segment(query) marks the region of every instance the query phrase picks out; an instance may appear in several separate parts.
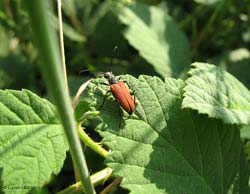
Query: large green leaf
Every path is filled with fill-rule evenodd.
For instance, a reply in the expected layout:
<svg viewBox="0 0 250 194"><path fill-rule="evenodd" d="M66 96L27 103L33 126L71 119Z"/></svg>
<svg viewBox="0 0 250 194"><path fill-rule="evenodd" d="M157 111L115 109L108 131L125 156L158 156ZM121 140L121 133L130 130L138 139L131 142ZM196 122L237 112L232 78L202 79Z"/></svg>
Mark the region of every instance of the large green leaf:
<svg viewBox="0 0 250 194"><path fill-rule="evenodd" d="M155 70L164 77L172 76L177 77L184 68L189 62L189 47L187 39L184 34L180 30L175 23L167 13L167 10L163 7L148 6L141 3L135 2L130 6L120 6L117 14L121 22L127 26L126 30L124 32L125 37L134 48L138 50L141 56L154 66Z"/></svg>
<svg viewBox="0 0 250 194"><path fill-rule="evenodd" d="M193 63L192 65L194 68L190 70L189 74L192 75L186 81L187 85L184 89L185 91L183 103L183 107L198 110L199 113L203 113L207 114L211 117L222 119L225 123L236 124L250 124L250 93L248 89L232 75L213 65L208 64L204 63Z"/></svg>
<svg viewBox="0 0 250 194"><path fill-rule="evenodd" d="M106 161L107 165L113 168L116 175L124 177L121 185L131 191L131 193L156 194L160 193L169 194L178 194L182 193L195 194L222 194L227 192L235 177L239 164L240 142L240 136L236 126L224 125L221 121L210 119L206 116L198 115L195 111L185 110L181 109L182 97L184 81L167 78L164 82L157 77L141 76L137 79L126 76L123 79L127 81L131 89L135 91L137 104L136 111L129 117L124 111L123 115L126 120L121 119L120 109L118 104L110 97L106 99L104 104L100 111L100 115L103 121L98 129L100 133L104 138L103 143L107 145L112 151ZM97 108L103 102L105 90L109 90L107 86L102 87L94 85L89 85L92 89L90 92L96 100ZM119 127L120 120L122 121Z"/></svg>
<svg viewBox="0 0 250 194"><path fill-rule="evenodd" d="M44 184L49 182L52 174L57 174L63 166L63 163L66 156L66 150L68 149L61 125L57 119L54 106L46 100L38 97L38 96L27 90L18 91L10 90L0 90L0 168L3 168L2 179L4 187L4 192L7 194L16 193L20 194L29 192L32 187L42 187Z"/></svg>

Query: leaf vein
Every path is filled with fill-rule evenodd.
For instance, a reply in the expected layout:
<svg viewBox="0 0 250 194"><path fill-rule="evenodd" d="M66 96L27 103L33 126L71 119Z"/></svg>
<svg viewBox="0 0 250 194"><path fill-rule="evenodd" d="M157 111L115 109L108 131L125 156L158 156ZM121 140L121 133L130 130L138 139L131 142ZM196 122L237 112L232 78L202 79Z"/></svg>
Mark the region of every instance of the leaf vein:
<svg viewBox="0 0 250 194"><path fill-rule="evenodd" d="M26 124L25 123L21 117L16 113L8 106L3 102L1 100L0 102L4 107L10 111L10 113L14 114L22 123L22 124Z"/></svg>
<svg viewBox="0 0 250 194"><path fill-rule="evenodd" d="M14 93L9 92L9 94L15 98L21 103L25 106L32 110L37 117L38 115L38 117L41 123L42 121L43 123L43 120L39 114L35 111L31 105L32 104L27 104L13 94ZM25 93L28 98L29 98L29 102L31 102L31 99L29 95L28 96L26 91Z"/></svg>

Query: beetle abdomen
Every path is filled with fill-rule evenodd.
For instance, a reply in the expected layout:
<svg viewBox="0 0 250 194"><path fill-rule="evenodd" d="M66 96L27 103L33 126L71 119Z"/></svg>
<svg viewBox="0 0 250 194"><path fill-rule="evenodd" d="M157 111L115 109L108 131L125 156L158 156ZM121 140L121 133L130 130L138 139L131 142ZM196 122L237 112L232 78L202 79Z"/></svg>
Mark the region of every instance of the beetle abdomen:
<svg viewBox="0 0 250 194"><path fill-rule="evenodd" d="M118 83L110 85L110 89L112 93L116 100L118 100L118 101L120 105L124 110L130 114L134 111L135 107L135 103L131 95L128 90L129 89L125 86L124 82L120 81Z"/></svg>

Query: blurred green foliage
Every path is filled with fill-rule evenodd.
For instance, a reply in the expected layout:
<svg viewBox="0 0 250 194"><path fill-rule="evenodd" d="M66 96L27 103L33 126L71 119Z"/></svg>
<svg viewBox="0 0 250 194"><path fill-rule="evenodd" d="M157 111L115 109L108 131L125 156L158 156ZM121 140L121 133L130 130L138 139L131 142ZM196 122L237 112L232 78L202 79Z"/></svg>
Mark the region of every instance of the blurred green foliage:
<svg viewBox="0 0 250 194"><path fill-rule="evenodd" d="M158 69L141 53L141 49L133 45L133 41L127 40L126 31L132 22L126 23L122 22L119 18L120 11L118 4L128 5L134 3L137 8L141 5L144 7L156 6L163 10L164 14L168 15L187 40L189 56L187 56L186 62L179 77L187 77L186 72L189 68L189 64L195 61L206 62L210 62L223 67L233 74L249 88L250 84L249 71L250 73L250 53L249 49L250 41L250 0L243 0L239 1L231 0L195 0L191 1L185 0L168 1L160 0L142 0L138 1L130 0L122 0L118 1L106 0L63 0L62 4L67 72L69 80L72 97L77 89L84 80L79 74L80 70L88 69L93 74L111 69L116 75L121 74L129 74L136 76L143 74L160 76L164 77ZM34 91L40 95L46 96L46 91L36 64L42 63L38 60L37 52L32 43L32 36L29 24L28 17L21 0L2 0L0 3L0 88L4 89L8 88L15 89L25 88ZM49 19L52 27L57 28L56 5L56 1L52 1L54 8L54 12ZM54 191L53 187L58 188L58 180L48 186ZM146 16L146 13L137 11L138 18ZM61 174L68 173L67 167L64 167ZM113 54L113 47L118 46L117 52ZM183 53L174 53L174 56L181 57ZM69 179L65 184L69 184L73 183L73 179ZM180 40L173 34L171 40ZM149 47L149 51L155 52L154 48ZM153 30L161 30L159 25ZM147 47L146 43L141 42L142 46ZM137 36L144 36L142 31ZM95 169L94 165L89 161L93 169ZM147 22L143 18L142 22ZM144 38L146 42L147 37Z"/></svg>
<svg viewBox="0 0 250 194"><path fill-rule="evenodd" d="M133 45L129 44L124 35L125 26L118 19L116 7L117 3L110 0L90 0L86 1L74 0L64 0L62 2L65 42L66 61L68 73L71 76L79 77L79 71L83 69L88 69L94 73L102 71L107 71L110 65L111 57L115 56L113 62L111 69L115 74L124 74L128 73L137 76L141 74L159 75L152 65L147 62L138 52ZM249 5L250 0L235 1L231 0L210 1L206 0L192 1L165 1L155 0L153 1L141 0L140 3L145 3L146 6L165 4L167 8L166 12L171 16L188 39L191 54L190 54L186 69L188 69L189 62L198 61L206 62L211 58L217 58L218 63L225 60L225 52L229 52L239 48L249 48L250 38L250 20L249 16L250 12L250 7L241 5ZM34 64L39 63L36 51L31 43L32 39L27 15L20 0L13 1L9 0L2 0L0 6L0 88L27 88L40 93L44 94L44 88L40 78L40 74ZM57 28L56 7L56 1L53 2L55 12L50 19L53 27ZM231 73L235 74L241 80L241 75L235 67ZM136 2L122 0L121 3L128 4ZM113 54L113 47L118 46L117 52ZM245 83L249 88L249 80Z"/></svg>

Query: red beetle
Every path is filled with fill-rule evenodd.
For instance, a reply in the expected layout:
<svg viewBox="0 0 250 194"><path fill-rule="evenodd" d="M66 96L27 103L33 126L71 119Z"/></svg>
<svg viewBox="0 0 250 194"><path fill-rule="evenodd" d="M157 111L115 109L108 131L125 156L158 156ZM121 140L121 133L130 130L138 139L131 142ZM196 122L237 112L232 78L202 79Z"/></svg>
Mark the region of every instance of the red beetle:
<svg viewBox="0 0 250 194"><path fill-rule="evenodd" d="M104 78L106 78L108 80L110 88L110 90L114 97L119 103L122 108L129 114L133 114L132 113L135 109L135 99L133 99L124 82L122 81L118 78L114 76L112 72L107 72L105 73L104 74Z"/></svg>

